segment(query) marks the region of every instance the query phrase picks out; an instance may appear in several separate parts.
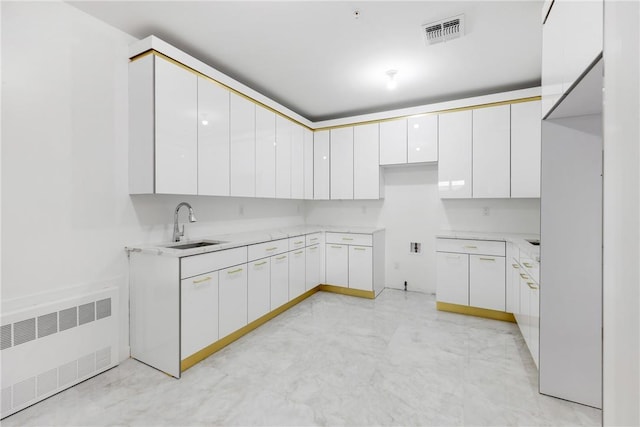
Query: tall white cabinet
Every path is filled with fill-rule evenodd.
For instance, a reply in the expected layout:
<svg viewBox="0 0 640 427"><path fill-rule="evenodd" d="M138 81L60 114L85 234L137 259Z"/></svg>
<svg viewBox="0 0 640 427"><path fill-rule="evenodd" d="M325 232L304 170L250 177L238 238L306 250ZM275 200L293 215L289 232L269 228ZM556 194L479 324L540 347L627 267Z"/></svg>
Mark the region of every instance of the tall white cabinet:
<svg viewBox="0 0 640 427"><path fill-rule="evenodd" d="M232 93L230 96L230 137L231 141L230 156L230 195L238 197L255 197L255 104L244 98Z"/></svg>
<svg viewBox="0 0 640 427"><path fill-rule="evenodd" d="M330 130L330 157L331 161L330 174L330 189L331 199L354 199L354 174L354 132L353 127L344 127Z"/></svg>
<svg viewBox="0 0 640 427"><path fill-rule="evenodd" d="M438 190L441 198L472 198L472 110L439 114L439 151L438 174Z"/></svg>
<svg viewBox="0 0 640 427"><path fill-rule="evenodd" d="M477 198L510 198L510 104L492 107L473 109L472 140L473 151L472 160L472 197Z"/></svg>

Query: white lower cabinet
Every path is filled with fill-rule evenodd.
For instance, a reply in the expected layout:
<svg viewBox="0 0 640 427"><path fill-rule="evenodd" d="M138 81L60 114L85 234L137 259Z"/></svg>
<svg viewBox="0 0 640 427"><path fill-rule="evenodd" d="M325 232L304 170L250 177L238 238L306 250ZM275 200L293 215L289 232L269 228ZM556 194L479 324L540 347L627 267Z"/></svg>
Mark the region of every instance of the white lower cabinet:
<svg viewBox="0 0 640 427"><path fill-rule="evenodd" d="M539 359L539 322L540 318L539 309L539 285L533 277L531 273L532 268L524 267L523 260L521 256L518 260L514 259L513 263L518 266L519 302L519 307L518 312L515 317L522 335L525 341L535 363L538 367ZM531 265L534 269L538 264L530 264L527 261L527 265Z"/></svg>
<svg viewBox="0 0 640 427"><path fill-rule="evenodd" d="M490 309L500 311L505 311L505 293L506 289L505 276L505 257L478 255L469 255L469 305L475 307Z"/></svg>
<svg viewBox="0 0 640 427"><path fill-rule="evenodd" d="M327 284L339 286L348 287L348 272L349 268L348 251L348 246L339 244L327 243L326 246L326 256L325 260L326 270L326 280Z"/></svg>
<svg viewBox="0 0 640 427"><path fill-rule="evenodd" d="M436 274L437 282L437 300L442 302L461 305L469 305L469 289L468 285L469 273L469 255L457 253L437 252Z"/></svg>
<svg viewBox="0 0 640 427"><path fill-rule="evenodd" d="M437 254L437 301L499 311L506 311L506 293L505 264L506 247L504 241L492 241L446 238L438 238L436 246Z"/></svg>
<svg viewBox="0 0 640 427"><path fill-rule="evenodd" d="M243 264L225 269L219 272L219 336L222 338L247 325L247 264Z"/></svg>
<svg viewBox="0 0 640 427"><path fill-rule="evenodd" d="M269 258L264 258L249 262L248 267L248 298L247 303L248 319L248 323L253 321L270 312L270 289L271 271Z"/></svg>
<svg viewBox="0 0 640 427"><path fill-rule="evenodd" d="M305 248L305 266L306 264L305 273L305 290L309 290L322 283L321 272L321 253L319 243Z"/></svg>
<svg viewBox="0 0 640 427"><path fill-rule="evenodd" d="M181 351L183 359L197 352L218 340L218 271L181 280Z"/></svg>
<svg viewBox="0 0 640 427"><path fill-rule="evenodd" d="M305 292L306 286L305 270L306 266L305 257L305 248L300 248L300 249L289 252L289 276L288 301L292 300L301 295Z"/></svg>
<svg viewBox="0 0 640 427"><path fill-rule="evenodd" d="M271 310L274 310L288 302L289 288L289 257L287 253L282 254L271 257L271 279L270 302L270 306Z"/></svg>
<svg viewBox="0 0 640 427"><path fill-rule="evenodd" d="M349 288L373 291L373 253L371 247L359 246L349 246L348 267L348 282Z"/></svg>

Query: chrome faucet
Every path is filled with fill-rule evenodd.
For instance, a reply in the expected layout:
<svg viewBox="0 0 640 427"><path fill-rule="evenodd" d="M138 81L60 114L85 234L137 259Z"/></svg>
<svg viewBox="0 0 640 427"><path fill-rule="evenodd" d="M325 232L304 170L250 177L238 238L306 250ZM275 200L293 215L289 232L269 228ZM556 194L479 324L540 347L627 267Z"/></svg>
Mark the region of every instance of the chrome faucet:
<svg viewBox="0 0 640 427"><path fill-rule="evenodd" d="M182 237L184 236L184 224L181 231L179 228L178 221L178 216L180 208L184 206L189 209L189 222L193 223L197 221L194 213L193 209L190 204L185 202L180 202L177 206L175 210L174 219L173 242L180 242Z"/></svg>

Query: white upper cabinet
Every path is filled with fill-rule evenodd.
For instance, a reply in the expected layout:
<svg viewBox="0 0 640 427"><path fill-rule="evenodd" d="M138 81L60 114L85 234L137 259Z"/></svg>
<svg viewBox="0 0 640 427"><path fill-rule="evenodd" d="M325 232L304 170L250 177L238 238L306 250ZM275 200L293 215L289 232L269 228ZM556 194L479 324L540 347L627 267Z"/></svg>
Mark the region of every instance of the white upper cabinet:
<svg viewBox="0 0 640 427"><path fill-rule="evenodd" d="M232 93L230 96L230 131L231 143L230 156L231 160L230 165L230 196L255 197L255 104L244 98Z"/></svg>
<svg viewBox="0 0 640 427"><path fill-rule="evenodd" d="M472 176L472 110L444 113L439 116L439 143L438 184L440 198L471 198L472 194L471 180Z"/></svg>
<svg viewBox="0 0 640 427"><path fill-rule="evenodd" d="M271 198L275 198L276 164L276 115L271 111L256 105L256 154L255 175L256 197Z"/></svg>
<svg viewBox="0 0 640 427"><path fill-rule="evenodd" d="M380 165L385 165L402 164L407 163L407 120L404 119L381 122L379 125L380 139Z"/></svg>
<svg viewBox="0 0 640 427"><path fill-rule="evenodd" d="M344 127L330 130L330 155L331 159L330 176L330 185L331 199L354 199L354 178L353 174L354 170L354 160L353 127Z"/></svg>
<svg viewBox="0 0 640 427"><path fill-rule="evenodd" d="M292 164L291 160L292 152L292 128L293 124L290 120L278 115L276 117L276 198L291 198L291 168Z"/></svg>
<svg viewBox="0 0 640 427"><path fill-rule="evenodd" d="M292 135L291 142L291 165L290 169L291 177L291 198L296 199L304 199L304 138L302 126L292 123L291 126Z"/></svg>
<svg viewBox="0 0 640 427"><path fill-rule="evenodd" d="M380 183L379 148L379 138L378 123L363 125L353 127L353 157L354 161L353 170L353 187L354 199L379 199L381 186Z"/></svg>
<svg viewBox="0 0 640 427"><path fill-rule="evenodd" d="M198 181L197 112L197 76L181 67L156 56L155 61L155 193L172 194L197 194Z"/></svg>
<svg viewBox="0 0 640 427"><path fill-rule="evenodd" d="M603 8L604 2L601 0L587 1L555 0L551 6L546 21L543 26L542 77L542 116L546 115L559 99L576 81L603 51Z"/></svg>
<svg viewBox="0 0 640 427"><path fill-rule="evenodd" d="M511 104L511 198L540 198L541 134L541 105L540 101Z"/></svg>
<svg viewBox="0 0 640 427"><path fill-rule="evenodd" d="M222 87L202 77L198 77L198 95L197 99L198 107L197 135L198 183L198 194L214 196L229 196L230 192L229 181L230 144L229 133L229 91Z"/></svg>
<svg viewBox="0 0 640 427"><path fill-rule="evenodd" d="M472 180L473 186L472 194L474 198L510 198L510 104L473 110L473 146L472 167L473 173Z"/></svg>
<svg viewBox="0 0 640 427"><path fill-rule="evenodd" d="M330 134L328 130L318 131L313 133L313 198L316 200L328 200L330 197L329 191L330 183L330 144L329 142Z"/></svg>
<svg viewBox="0 0 640 427"><path fill-rule="evenodd" d="M313 133L310 129L303 128L303 139L304 161L304 190L303 198L307 200L311 200L315 197L313 196L314 186L314 160Z"/></svg>
<svg viewBox="0 0 640 427"><path fill-rule="evenodd" d="M408 118L407 123L407 159L409 163L438 162L438 115L428 115Z"/></svg>

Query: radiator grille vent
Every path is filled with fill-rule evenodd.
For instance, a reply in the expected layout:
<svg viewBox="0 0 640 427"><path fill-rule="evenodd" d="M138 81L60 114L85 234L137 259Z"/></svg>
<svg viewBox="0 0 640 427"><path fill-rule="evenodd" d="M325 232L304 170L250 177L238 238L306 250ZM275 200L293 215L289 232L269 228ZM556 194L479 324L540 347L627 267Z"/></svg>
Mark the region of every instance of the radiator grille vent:
<svg viewBox="0 0 640 427"><path fill-rule="evenodd" d="M95 320L95 304L94 302L85 304L79 306L79 325L82 325L91 322Z"/></svg>
<svg viewBox="0 0 640 427"><path fill-rule="evenodd" d="M57 313L56 312L41 316L38 317L38 339L52 334L58 332L57 323Z"/></svg>
<svg viewBox="0 0 640 427"><path fill-rule="evenodd" d="M36 336L36 325L35 318L28 319L14 323L14 345L18 345L34 340Z"/></svg>
<svg viewBox="0 0 640 427"><path fill-rule="evenodd" d="M107 317L111 315L111 299L106 299L96 301L96 319L99 320L103 318Z"/></svg>
<svg viewBox="0 0 640 427"><path fill-rule="evenodd" d="M423 25L422 27L425 44L430 45L458 38L464 35L464 15L461 15L436 22Z"/></svg>
<svg viewBox="0 0 640 427"><path fill-rule="evenodd" d="M1 328L1 340L0 349L2 349L3 350L12 346L12 333L11 324L7 324L9 325L3 325Z"/></svg>
<svg viewBox="0 0 640 427"><path fill-rule="evenodd" d="M61 332L72 328L77 326L77 307L73 307L68 309L62 310L59 313L59 329Z"/></svg>

